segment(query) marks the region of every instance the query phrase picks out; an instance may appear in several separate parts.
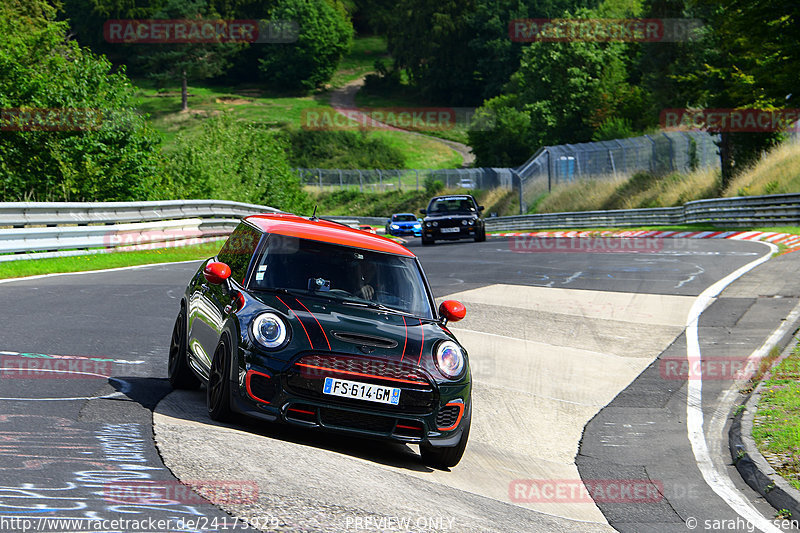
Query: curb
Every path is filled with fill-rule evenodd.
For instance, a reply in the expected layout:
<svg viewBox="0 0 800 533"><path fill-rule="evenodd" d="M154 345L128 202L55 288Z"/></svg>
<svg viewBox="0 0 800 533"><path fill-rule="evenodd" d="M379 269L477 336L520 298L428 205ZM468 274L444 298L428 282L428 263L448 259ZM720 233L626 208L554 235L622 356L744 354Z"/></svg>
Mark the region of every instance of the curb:
<svg viewBox="0 0 800 533"><path fill-rule="evenodd" d="M729 432L729 447L733 463L744 481L754 490L761 495L777 510L788 509L791 513L791 518L795 520L800 519L800 491L791 486L781 475L777 473L758 450L752 435L753 423L761 393L764 380L762 379L750 395L744 404L745 410L733 418ZM791 353L798 341L787 345L779 359L773 364L777 364Z"/></svg>
<svg viewBox="0 0 800 533"><path fill-rule="evenodd" d="M784 253L800 250L800 235L785 233L753 231L663 231L653 230L588 230L584 231L577 230L573 231L547 231L513 232L492 233L486 236L491 237L525 237L558 238L614 237L621 238L674 238L697 239L729 239L738 240L761 241L784 245L788 248Z"/></svg>

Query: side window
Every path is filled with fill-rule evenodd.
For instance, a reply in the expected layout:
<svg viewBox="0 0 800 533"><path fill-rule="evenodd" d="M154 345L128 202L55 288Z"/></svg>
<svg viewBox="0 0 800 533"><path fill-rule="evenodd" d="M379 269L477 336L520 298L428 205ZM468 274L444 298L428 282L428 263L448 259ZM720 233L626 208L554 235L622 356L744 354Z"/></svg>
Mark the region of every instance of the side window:
<svg viewBox="0 0 800 533"><path fill-rule="evenodd" d="M245 278L250 261L261 237L261 232L242 222L234 231L223 246L218 255L219 261L227 264L231 267L232 278L240 284L244 284Z"/></svg>

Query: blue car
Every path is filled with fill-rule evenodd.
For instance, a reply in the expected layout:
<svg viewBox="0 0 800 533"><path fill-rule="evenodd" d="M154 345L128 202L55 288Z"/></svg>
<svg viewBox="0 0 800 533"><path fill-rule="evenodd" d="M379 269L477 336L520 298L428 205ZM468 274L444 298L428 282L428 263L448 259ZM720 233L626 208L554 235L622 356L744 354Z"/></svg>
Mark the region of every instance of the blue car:
<svg viewBox="0 0 800 533"><path fill-rule="evenodd" d="M420 222L414 214L410 213L399 213L391 215L385 226L386 234L393 236L407 236L412 235L417 237L421 236L422 231L422 227Z"/></svg>

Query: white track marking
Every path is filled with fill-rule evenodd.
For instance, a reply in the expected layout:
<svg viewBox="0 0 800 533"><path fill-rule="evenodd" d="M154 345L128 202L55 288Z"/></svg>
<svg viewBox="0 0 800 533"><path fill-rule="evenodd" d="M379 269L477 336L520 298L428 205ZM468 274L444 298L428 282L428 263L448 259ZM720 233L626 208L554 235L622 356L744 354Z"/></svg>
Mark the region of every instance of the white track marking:
<svg viewBox="0 0 800 533"><path fill-rule="evenodd" d="M702 409L702 379L688 379L687 384L687 433L697 465L709 487L722 499L726 502L733 511L763 532L780 533L780 529L776 528L770 521L761 515L750 502L746 500L725 472L718 471L714 466L704 432L704 417ZM686 326L687 356L690 368L700 367L701 355L698 332L698 323L700 315L712 302L715 297L738 278L769 259L778 248L770 243L762 243L770 247L769 252L758 259L747 264L710 286L698 296L689 313Z"/></svg>
<svg viewBox="0 0 800 533"><path fill-rule="evenodd" d="M93 274L138 269L156 266L172 265L200 262L204 259L196 259L198 260L179 261L175 262L155 263L114 268L98 270L92 270L73 272L53 273L36 275L32 276L16 278L0 279L0 284L14 282L35 280L40 279L58 276Z"/></svg>

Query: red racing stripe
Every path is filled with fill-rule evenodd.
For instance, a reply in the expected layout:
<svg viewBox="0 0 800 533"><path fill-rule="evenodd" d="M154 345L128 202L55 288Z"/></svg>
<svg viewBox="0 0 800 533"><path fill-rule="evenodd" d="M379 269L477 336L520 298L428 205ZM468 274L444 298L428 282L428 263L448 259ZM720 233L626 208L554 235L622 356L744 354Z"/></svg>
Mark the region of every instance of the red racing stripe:
<svg viewBox="0 0 800 533"><path fill-rule="evenodd" d="M420 365L422 356L424 344L424 328L422 320L420 320L420 330L422 337L420 345L420 349L418 361L418 365L419 363Z"/></svg>
<svg viewBox="0 0 800 533"><path fill-rule="evenodd" d="M281 297L276 296L276 298L284 304L287 308L297 319L304 331L309 342L311 348L314 349L314 346L306 329L301 319L293 309L280 298Z"/></svg>
<svg viewBox="0 0 800 533"><path fill-rule="evenodd" d="M324 330L316 317L299 299L295 298L298 304L302 306L312 317L319 327L322 333L329 350L331 350L331 346Z"/></svg>
<svg viewBox="0 0 800 533"><path fill-rule="evenodd" d="M401 358L401 362L404 357L408 340L408 329L407 324L405 318L405 316L402 316L403 322L404 322L405 334L404 344L402 353Z"/></svg>

